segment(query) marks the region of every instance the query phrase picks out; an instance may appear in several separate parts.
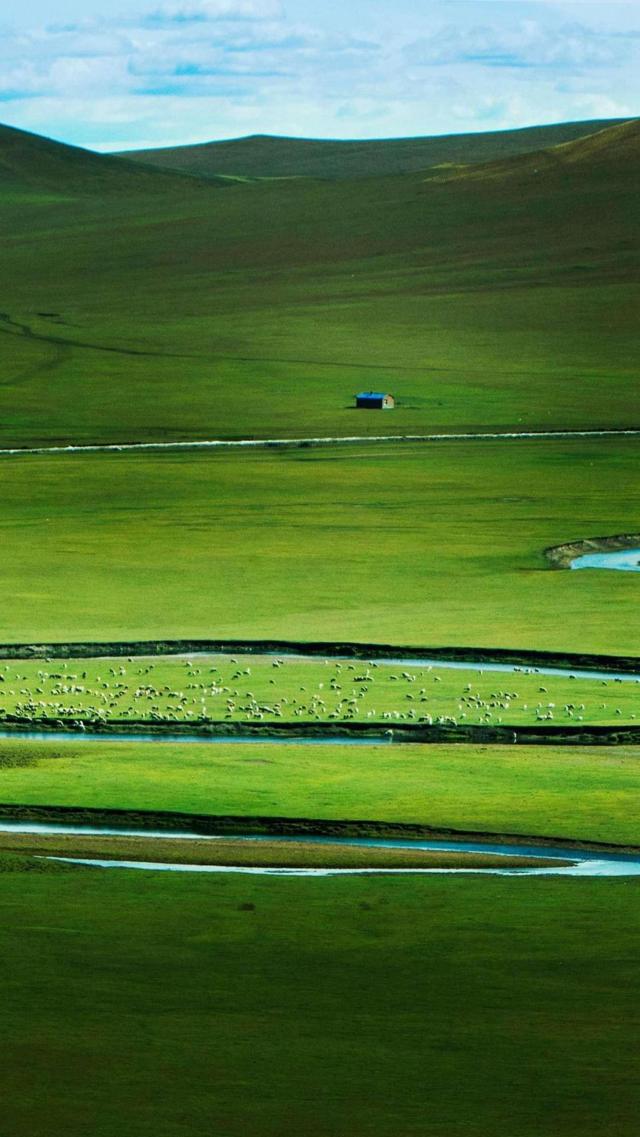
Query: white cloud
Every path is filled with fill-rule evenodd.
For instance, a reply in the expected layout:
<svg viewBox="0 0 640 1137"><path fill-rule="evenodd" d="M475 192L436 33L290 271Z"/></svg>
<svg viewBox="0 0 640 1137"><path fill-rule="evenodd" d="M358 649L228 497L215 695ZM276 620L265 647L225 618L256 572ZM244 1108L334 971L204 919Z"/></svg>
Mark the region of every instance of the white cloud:
<svg viewBox="0 0 640 1137"><path fill-rule="evenodd" d="M521 21L516 27L503 28L493 25L477 25L465 28L450 25L440 29L433 35L416 41L406 47L406 57L410 63L420 65L448 65L460 63L472 63L492 67L521 67L566 69L617 65L632 52L632 42L619 36L602 34L580 23L565 24L559 27L549 27L530 19Z"/></svg>
<svg viewBox="0 0 640 1137"><path fill-rule="evenodd" d="M625 27L617 4L615 26L608 23L600 5L591 18L582 5L503 0L423 0L394 0L377 0L375 24L368 23L345 6L331 23L322 19L322 6L304 0L305 18L296 20L289 15L291 0L237 0L154 0L139 14L87 16L81 20L7 32L0 42L0 100L4 118L13 124L102 149L169 144L260 132L342 137L440 133L454 130L499 128L543 121L629 114L640 109L640 71L636 62L640 47L640 25L631 11Z"/></svg>
<svg viewBox="0 0 640 1137"><path fill-rule="evenodd" d="M151 21L200 22L225 20L236 21L256 21L281 18L283 14L282 5L275 0L187 0L183 2L164 3L149 13L147 18Z"/></svg>
<svg viewBox="0 0 640 1137"><path fill-rule="evenodd" d="M575 100L575 106L579 113L579 117L598 118L633 118L635 113L631 103L612 98L606 94L598 92L585 93Z"/></svg>

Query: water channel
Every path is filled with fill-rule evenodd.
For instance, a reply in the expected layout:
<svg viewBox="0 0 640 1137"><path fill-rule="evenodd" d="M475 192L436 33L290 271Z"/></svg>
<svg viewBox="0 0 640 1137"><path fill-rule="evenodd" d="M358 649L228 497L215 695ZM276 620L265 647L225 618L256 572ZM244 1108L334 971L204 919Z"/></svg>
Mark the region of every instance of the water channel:
<svg viewBox="0 0 640 1137"><path fill-rule="evenodd" d="M607 850L577 849L561 845L535 844L516 844L505 841L484 841L393 838L351 838L278 835L259 836L222 834L217 837L188 831L145 830L55 823L19 822L2 821L0 825L0 832L40 835L62 835L119 837L134 837L158 840L235 840L247 842L277 841L321 845L426 850L436 852L482 853L513 857L517 856L543 858L549 862L548 867L510 869L490 868L287 868L182 864L96 858L49 856L44 859L101 868L117 868L144 871L162 871L200 873L244 873L256 875L317 876L387 874L449 874L456 873L509 876L573 876L603 877L640 875L640 853L626 853ZM558 860L572 864L555 865Z"/></svg>
<svg viewBox="0 0 640 1137"><path fill-rule="evenodd" d="M585 554L574 559L570 566L572 570L587 569L604 569L640 572L640 549L627 549L618 551Z"/></svg>

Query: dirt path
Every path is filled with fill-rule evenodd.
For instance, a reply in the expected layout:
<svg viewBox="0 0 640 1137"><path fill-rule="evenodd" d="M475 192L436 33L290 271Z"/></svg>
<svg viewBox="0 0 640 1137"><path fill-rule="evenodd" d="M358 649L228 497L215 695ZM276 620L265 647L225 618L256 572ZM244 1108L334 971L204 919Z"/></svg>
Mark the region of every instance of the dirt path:
<svg viewBox="0 0 640 1137"><path fill-rule="evenodd" d="M73 444L33 447L0 448L0 457L11 457L35 455L62 455L78 453L112 453L144 451L189 450L290 449L332 445L351 445L393 443L407 444L416 443L464 442L577 439L588 439L622 437L640 437L640 428L618 429L504 432L450 433L407 435L333 436L317 437L228 440L222 439L194 441L140 442L77 445Z"/></svg>

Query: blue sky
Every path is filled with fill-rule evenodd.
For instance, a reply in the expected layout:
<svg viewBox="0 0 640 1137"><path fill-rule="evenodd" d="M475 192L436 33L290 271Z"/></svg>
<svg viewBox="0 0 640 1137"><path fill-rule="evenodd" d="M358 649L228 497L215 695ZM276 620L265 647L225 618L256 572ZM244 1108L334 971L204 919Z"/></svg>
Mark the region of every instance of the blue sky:
<svg viewBox="0 0 640 1137"><path fill-rule="evenodd" d="M342 138L385 137L501 129L564 120L640 115L640 6L635 1L562 3L551 0L194 0L112 0L112 5L86 0L3 0L0 28L0 121L70 142L102 150L178 144L259 133Z"/></svg>

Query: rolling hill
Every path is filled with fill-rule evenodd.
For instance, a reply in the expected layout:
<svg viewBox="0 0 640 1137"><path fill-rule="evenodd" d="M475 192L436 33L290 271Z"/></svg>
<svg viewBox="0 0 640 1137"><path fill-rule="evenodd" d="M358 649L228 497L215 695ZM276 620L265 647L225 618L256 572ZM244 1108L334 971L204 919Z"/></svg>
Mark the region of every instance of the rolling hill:
<svg viewBox="0 0 640 1137"><path fill-rule="evenodd" d="M356 179L271 179L218 183L141 167L9 130L0 133L4 284L0 307L0 443L116 441L378 433L381 420L351 411L354 390L386 388L398 395L399 407L383 421L385 430L397 434L435 431L636 425L638 242L640 226L638 125L630 123L607 128L585 139L448 175L426 177L424 171Z"/></svg>
<svg viewBox="0 0 640 1137"><path fill-rule="evenodd" d="M463 179L481 180L485 178L503 179L517 176L529 178L541 175L583 172L587 179L603 174L609 178L620 174L623 178L636 176L640 159L640 119L634 119L601 129L580 139L555 145L533 153L517 155L506 159L492 161L443 172L439 175L441 179Z"/></svg>
<svg viewBox="0 0 640 1137"><path fill-rule="evenodd" d="M171 171L151 171L140 164L99 154L4 125L0 125L0 193L27 191L75 196L79 194L108 195L117 194L162 193L179 188L184 192L185 184L197 182L197 178L176 175Z"/></svg>
<svg viewBox="0 0 640 1137"><path fill-rule="evenodd" d="M160 169L175 170L205 177L217 175L238 175L256 177L285 177L300 176L318 178L353 177L410 173L442 165L484 162L539 150L559 143L570 142L623 120L596 121L558 124L506 131L417 138L353 141L318 140L257 135L226 141L217 141L195 145L126 152L122 157L155 166Z"/></svg>

